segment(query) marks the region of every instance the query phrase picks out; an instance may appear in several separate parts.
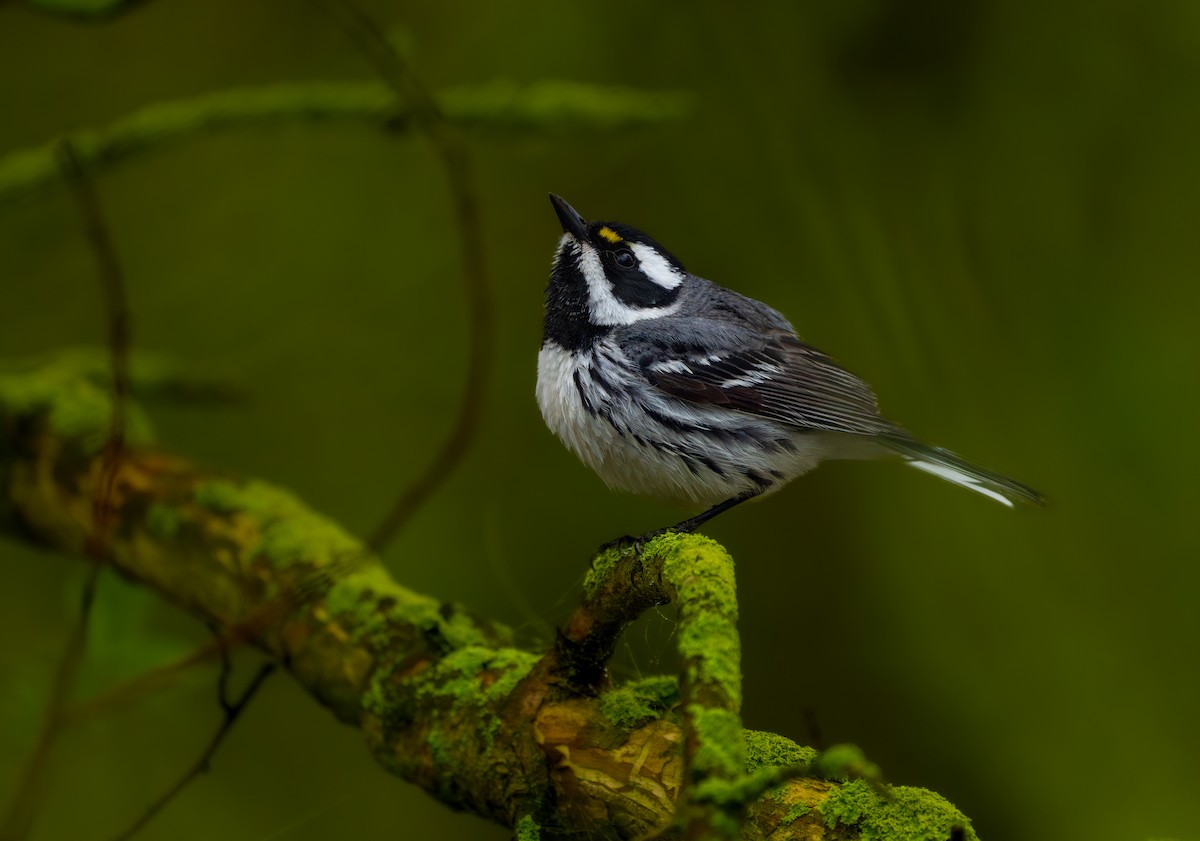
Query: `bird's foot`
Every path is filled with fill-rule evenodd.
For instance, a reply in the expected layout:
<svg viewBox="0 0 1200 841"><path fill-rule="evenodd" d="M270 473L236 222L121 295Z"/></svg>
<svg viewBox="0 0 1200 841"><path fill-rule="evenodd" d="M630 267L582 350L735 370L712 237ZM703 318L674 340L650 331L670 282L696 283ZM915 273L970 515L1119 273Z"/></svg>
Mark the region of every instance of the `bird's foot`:
<svg viewBox="0 0 1200 841"><path fill-rule="evenodd" d="M601 555L611 550L618 549L623 549L629 546L636 545L640 539L631 535L624 535L601 544L596 551L595 555Z"/></svg>
<svg viewBox="0 0 1200 841"><path fill-rule="evenodd" d="M597 551L598 555L614 549L623 549L632 547L635 553L640 555L645 544L658 537L668 533L690 533L695 526L689 526L689 521L679 524L654 530L638 536L625 535L602 544Z"/></svg>

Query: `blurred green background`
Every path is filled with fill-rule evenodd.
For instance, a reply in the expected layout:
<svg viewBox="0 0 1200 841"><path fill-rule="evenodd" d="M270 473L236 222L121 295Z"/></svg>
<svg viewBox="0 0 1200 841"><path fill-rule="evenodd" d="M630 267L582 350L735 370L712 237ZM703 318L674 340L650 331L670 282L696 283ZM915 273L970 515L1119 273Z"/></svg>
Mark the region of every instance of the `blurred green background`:
<svg viewBox="0 0 1200 841"><path fill-rule="evenodd" d="M389 550L386 562L403 583L510 623L537 642L572 608L591 550L604 539L669 523L688 513L608 491L545 430L532 397L544 282L559 229L545 192L558 191L588 215L644 227L698 273L775 305L812 341L874 384L887 413L924 437L1045 490L1050 507L1015 511L894 464L829 464L763 503L727 513L708 528L737 558L742 612L747 727L862 746L894 782L937 789L968 814L985 840L1200 838L1200 547L1197 532L1200 408L1200 3L866 0L813 4L626 3L363 4L384 26L405 31L418 72L431 87L557 78L694 94L691 119L637 131L472 134L499 331L485 429L462 467ZM464 380L466 326L458 247L443 177L425 140L354 125L295 125L208 135L125 164L97 178L130 283L136 344L244 381L254 401L239 409L154 408L160 440L194 458L284 485L360 534L374 525L450 423ZM122 116L141 105L239 85L372 76L344 35L308 3L179 0L147 3L105 25L78 25L10 3L0 8L0 154ZM353 729L342 727L284 677L271 681L217 758L213 769L139 836L145 839L505 838L503 830L449 810L374 766ZM210 667L138 707L65 734L38 839L110 837L193 760L219 719ZM0 358L103 341L99 287L73 202L62 187L0 206ZM81 583L82 564L0 542L0 791L7 802L29 748ZM184 651L207 636L195 620L110 577L103 581L83 690L95 690ZM671 668L671 622L666 614L636 627L620 671L633 675Z"/></svg>

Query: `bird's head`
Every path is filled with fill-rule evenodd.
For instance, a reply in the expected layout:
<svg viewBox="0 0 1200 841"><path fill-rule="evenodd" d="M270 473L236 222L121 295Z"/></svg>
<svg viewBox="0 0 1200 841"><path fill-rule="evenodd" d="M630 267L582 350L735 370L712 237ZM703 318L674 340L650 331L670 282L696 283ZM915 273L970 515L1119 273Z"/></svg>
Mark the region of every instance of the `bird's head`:
<svg viewBox="0 0 1200 841"><path fill-rule="evenodd" d="M546 337L568 348L615 327L670 314L678 308L678 297L689 276L681 263L648 235L631 227L613 222L588 222L561 197L551 194L550 198L563 229L546 294Z"/></svg>

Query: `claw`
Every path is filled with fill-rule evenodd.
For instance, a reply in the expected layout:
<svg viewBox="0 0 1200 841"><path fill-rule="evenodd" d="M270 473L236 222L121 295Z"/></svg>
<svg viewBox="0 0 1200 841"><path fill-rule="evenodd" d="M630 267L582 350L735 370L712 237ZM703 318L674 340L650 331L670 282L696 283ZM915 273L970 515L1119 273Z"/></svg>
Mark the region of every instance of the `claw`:
<svg viewBox="0 0 1200 841"><path fill-rule="evenodd" d="M645 544L655 538L672 531L691 531L687 529L681 529L679 525L675 526L657 529L638 536L625 535L602 544L597 551L598 555L611 549L632 547L635 554L640 555L644 548Z"/></svg>
<svg viewBox="0 0 1200 841"><path fill-rule="evenodd" d="M624 535L615 539L605 542L598 547L596 554L602 554L612 549L618 549L633 545L636 547L640 538L636 538L630 535Z"/></svg>

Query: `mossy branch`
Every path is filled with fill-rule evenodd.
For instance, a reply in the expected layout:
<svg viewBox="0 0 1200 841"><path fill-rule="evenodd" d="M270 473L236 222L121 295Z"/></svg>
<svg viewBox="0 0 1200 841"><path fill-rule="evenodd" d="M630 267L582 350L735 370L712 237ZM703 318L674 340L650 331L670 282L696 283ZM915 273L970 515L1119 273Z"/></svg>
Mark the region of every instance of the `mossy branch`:
<svg viewBox="0 0 1200 841"><path fill-rule="evenodd" d="M150 105L102 127L81 129L33 148L14 151L0 159L0 201L27 194L64 179L55 151L63 139L69 139L84 166L96 171L134 156L206 132L260 124L311 121L349 121L366 123L394 131L402 131L413 114L387 84L378 82L308 82L235 89ZM680 93L644 91L563 81L544 81L526 85L497 81L481 85L446 90L435 97L439 111L449 123L473 131L549 134L581 130L602 131L631 128L681 118L688 109L688 98Z"/></svg>
<svg viewBox="0 0 1200 841"><path fill-rule="evenodd" d="M736 628L737 602L732 559L719 544L705 537L667 534L651 542L644 551L639 547L602 552L585 579L585 596L542 665L547 680L567 693L588 694L608 688L608 665L621 630L650 606L669 603L678 605L679 625L677 636L682 665L679 706L684 724L681 807L677 809L677 822L685 838L737 839L740 835L744 807L754 798L740 798L732 793L744 786L746 773L741 720L740 639Z"/></svg>
<svg viewBox="0 0 1200 841"><path fill-rule="evenodd" d="M613 690L593 681L594 691L581 692L563 682L555 650L545 654L512 647L510 631L461 608L403 588L372 558L315 599L286 601L287 611L265 609L345 557L364 552L362 544L289 494L265 483L221 475L146 445L135 436L114 483L108 556L113 568L208 621L228 628L253 615L267 615L248 640L281 663L304 688L343 721L363 730L371 751L388 770L425 788L446 803L520 829L522 836L547 838L587 831L592 837L635 838L672 826L681 792L692 787L691 803L716 803L719 814L744 813L746 838L947 840L955 826L974 839L966 818L941 798L929 792L791 775L815 759L815 752L775 735L740 730L735 717L715 735L694 719L690 730L724 753L719 767L738 762L737 777L714 787L694 775L703 757L686 758L685 695L709 709L737 710L727 679L736 676L736 658L718 657L704 667L687 656L682 688L669 678L653 678ZM95 442L109 421L106 390L83 375L72 380L61 368L0 375L0 532L62 552L81 556L93 526L93 493L102 459ZM724 550L704 538L675 536L649 543L642 557L662 559L663 580L683 604L727 597L728 606L708 604L695 615L732 617L732 591L694 566L698 557L726 566ZM696 646L717 651L712 630L688 621L685 611L680 634L694 634ZM617 590L616 578L592 573L588 599L594 599L601 580Z"/></svg>

